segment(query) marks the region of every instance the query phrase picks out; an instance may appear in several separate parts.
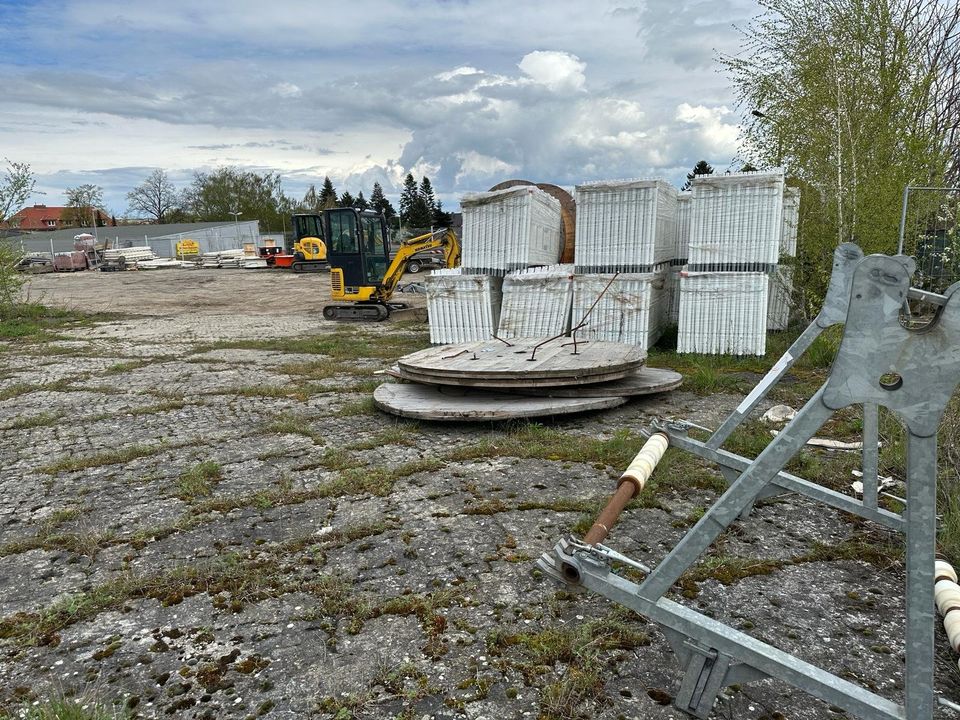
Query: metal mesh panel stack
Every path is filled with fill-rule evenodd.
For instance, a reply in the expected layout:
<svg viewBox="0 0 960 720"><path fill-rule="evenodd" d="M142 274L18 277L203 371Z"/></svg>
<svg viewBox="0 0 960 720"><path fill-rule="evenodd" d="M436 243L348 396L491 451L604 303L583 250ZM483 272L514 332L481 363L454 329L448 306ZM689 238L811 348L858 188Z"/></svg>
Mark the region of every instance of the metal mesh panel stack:
<svg viewBox="0 0 960 720"><path fill-rule="evenodd" d="M764 355L765 349L769 284L768 274L761 272L684 272L681 277L681 297L678 330L678 353L753 355Z"/></svg>
<svg viewBox="0 0 960 720"><path fill-rule="evenodd" d="M781 230L780 252L781 256L790 257L795 257L797 253L797 242L799 217L800 189L793 187L785 187L783 198L783 218Z"/></svg>
<svg viewBox="0 0 960 720"><path fill-rule="evenodd" d="M656 273L622 273L612 280L613 274L575 275L572 321L574 327L590 312L585 325L577 334L579 338L625 343L647 348L653 345L663 332L667 319L667 297L666 272Z"/></svg>
<svg viewBox="0 0 960 720"><path fill-rule="evenodd" d="M778 265L769 275L767 322L767 330L781 331L788 328L792 303L794 266Z"/></svg>
<svg viewBox="0 0 960 720"><path fill-rule="evenodd" d="M464 275L460 268L433 271L425 280L431 343L439 344L468 342L490 339L498 326L500 314L502 293L502 278L484 275Z"/></svg>
<svg viewBox="0 0 960 720"><path fill-rule="evenodd" d="M573 265L563 264L510 272L504 279L502 289L503 294L498 333L499 337L504 338L552 336L568 332L570 327L570 316L573 293Z"/></svg>
<svg viewBox="0 0 960 720"><path fill-rule="evenodd" d="M693 193L689 191L681 191L677 197L677 231L672 264L683 265L687 263L689 251Z"/></svg>
<svg viewBox="0 0 960 720"><path fill-rule="evenodd" d="M765 271L777 264L783 227L784 178L782 171L696 176L692 183L693 193L688 260L690 271Z"/></svg>
<svg viewBox="0 0 960 720"><path fill-rule="evenodd" d="M577 186L575 191L577 208L575 262L577 273L631 272L636 273L653 272L659 265L670 262L675 254L677 219L677 190L662 179L589 183Z"/></svg>
<svg viewBox="0 0 960 720"><path fill-rule="evenodd" d="M467 194L461 200L463 222L462 263L465 273L503 276L509 271L540 265L550 265L559 262L562 246L561 221L561 207L559 201L534 186L518 186L499 191Z"/></svg>

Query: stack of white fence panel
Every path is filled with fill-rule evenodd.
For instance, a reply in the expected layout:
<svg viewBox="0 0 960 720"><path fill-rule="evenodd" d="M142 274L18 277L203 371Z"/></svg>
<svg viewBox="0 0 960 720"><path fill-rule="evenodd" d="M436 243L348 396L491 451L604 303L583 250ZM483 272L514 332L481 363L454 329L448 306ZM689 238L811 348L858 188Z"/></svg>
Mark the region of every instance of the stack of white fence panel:
<svg viewBox="0 0 960 720"><path fill-rule="evenodd" d="M688 263L691 271L765 271L777 263L783 226L784 176L782 171L770 171L715 175L699 175L694 178Z"/></svg>
<svg viewBox="0 0 960 720"><path fill-rule="evenodd" d="M580 322L584 322L583 328L577 332L578 338L617 342L648 348L654 344L663 332L667 321L668 302L665 272L653 273L621 273L614 278L614 274L575 275L572 323L574 329Z"/></svg>
<svg viewBox="0 0 960 720"><path fill-rule="evenodd" d="M434 270L425 280L431 343L442 344L489 340L498 329L502 296L502 278L486 275L464 275L461 268Z"/></svg>
<svg viewBox="0 0 960 720"><path fill-rule="evenodd" d="M681 294L677 352L682 353L762 355L765 351L769 280L766 272L684 272L681 277Z"/></svg>
<svg viewBox="0 0 960 720"><path fill-rule="evenodd" d="M778 265L769 275L767 322L766 326L768 330L782 331L788 328L792 304L794 267L790 265Z"/></svg>
<svg viewBox="0 0 960 720"><path fill-rule="evenodd" d="M689 251L690 231L690 224L692 209L692 191L683 191L678 194L677 203L677 230L674 257L671 262L667 278L667 284L669 293L668 312L668 321L670 325L676 325L679 317L680 289L680 275L684 266L686 265Z"/></svg>
<svg viewBox="0 0 960 720"><path fill-rule="evenodd" d="M574 265L562 264L511 272L503 280L502 293L502 304L497 335L502 338L554 336L568 332L570 328L570 316L573 297Z"/></svg>
<svg viewBox="0 0 960 720"><path fill-rule="evenodd" d="M788 327L792 306L794 286L794 266L790 264L797 253L797 246L800 194L799 188L785 186L783 201L783 218L780 245L780 263L774 271L770 273L769 300L767 330L783 331ZM783 264L786 257L788 264Z"/></svg>
<svg viewBox="0 0 960 720"><path fill-rule="evenodd" d="M123 256L128 266L142 260L152 260L156 257L153 250L150 246L135 246L137 247L117 248L112 248L104 250L103 255L105 260L116 260Z"/></svg>
<svg viewBox="0 0 960 720"><path fill-rule="evenodd" d="M683 265L687 263L689 251L692 210L693 192L683 191L677 195L677 231L672 264Z"/></svg>
<svg viewBox="0 0 960 720"><path fill-rule="evenodd" d="M462 265L466 273L502 276L509 271L540 265L552 265L559 261L562 248L561 221L561 207L559 201L535 186L518 186L500 191L466 194L461 201L463 221Z"/></svg>
<svg viewBox="0 0 960 720"><path fill-rule="evenodd" d="M653 272L658 266L673 259L675 252L677 225L677 190L664 180L655 179L590 183L577 186L575 191L577 208L575 262L577 273L631 272L636 273Z"/></svg>
<svg viewBox="0 0 960 720"><path fill-rule="evenodd" d="M785 187L783 198L783 220L781 228L780 255L788 257L795 257L797 253L797 242L799 217L800 189L793 187Z"/></svg>

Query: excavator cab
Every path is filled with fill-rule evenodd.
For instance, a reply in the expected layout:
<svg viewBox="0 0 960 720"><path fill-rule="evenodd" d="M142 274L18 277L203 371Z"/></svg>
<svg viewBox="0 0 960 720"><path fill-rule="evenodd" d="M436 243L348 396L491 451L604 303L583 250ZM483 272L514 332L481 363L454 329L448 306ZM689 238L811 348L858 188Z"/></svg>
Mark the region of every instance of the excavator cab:
<svg viewBox="0 0 960 720"><path fill-rule="evenodd" d="M293 256L290 266L294 272L319 272L327 269L327 250L323 238L323 229L322 215L302 213L292 215L293 235L290 246L286 248L287 254Z"/></svg>
<svg viewBox="0 0 960 720"><path fill-rule="evenodd" d="M322 223L322 215L316 214L299 213L292 216L293 237L286 240L285 250L287 254L294 254L294 245L305 239L309 239L322 240L323 236Z"/></svg>
<svg viewBox="0 0 960 720"><path fill-rule="evenodd" d="M353 208L338 208L325 211L323 216L324 234L327 239L327 258L330 264L334 299L367 301L371 299L382 281L390 262L390 258L385 219L381 214L369 211L359 211Z"/></svg>

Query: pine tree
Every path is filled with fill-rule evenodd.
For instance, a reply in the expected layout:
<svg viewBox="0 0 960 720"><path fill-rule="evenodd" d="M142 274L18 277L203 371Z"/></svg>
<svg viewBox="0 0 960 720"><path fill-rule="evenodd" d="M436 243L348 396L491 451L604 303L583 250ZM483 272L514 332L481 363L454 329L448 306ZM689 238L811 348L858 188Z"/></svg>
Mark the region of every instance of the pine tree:
<svg viewBox="0 0 960 720"><path fill-rule="evenodd" d="M318 199L319 206L318 210L327 209L337 207L337 194L332 182L328 176L326 176Z"/></svg>
<svg viewBox="0 0 960 720"><path fill-rule="evenodd" d="M408 173L404 181L404 187L401 193L400 202L400 217L402 222L407 225L411 224L410 219L410 215L413 209L415 203L419 196L417 185L412 173Z"/></svg>
<svg viewBox="0 0 960 720"><path fill-rule="evenodd" d="M442 227L449 228L452 224L452 218L451 214L444 211L442 205L442 201L438 200L436 204L436 208L433 215L433 225L437 227Z"/></svg>
<svg viewBox="0 0 960 720"><path fill-rule="evenodd" d="M430 216L432 219L436 213L437 203L432 185L428 177L424 176L421 181L419 189L419 194L424 200Z"/></svg>
<svg viewBox="0 0 960 720"><path fill-rule="evenodd" d="M407 218L406 225L412 229L426 231L432 226L432 214L426 200L423 196L418 195L414 200Z"/></svg>
<svg viewBox="0 0 960 720"><path fill-rule="evenodd" d="M700 160L696 164L691 172L687 174L686 178L687 178L686 182L682 189L687 191L691 188L693 179L697 175L706 175L713 174L714 168L704 160Z"/></svg>
<svg viewBox="0 0 960 720"><path fill-rule="evenodd" d="M355 199L352 206L362 211L370 209L370 204L364 196L363 192L361 190L358 195Z"/></svg>
<svg viewBox="0 0 960 720"><path fill-rule="evenodd" d="M384 195L381 185L375 181L369 202L370 208L377 212L382 213L388 221L396 216L396 211L388 199Z"/></svg>
<svg viewBox="0 0 960 720"><path fill-rule="evenodd" d="M338 202L338 206L342 208L349 208L354 207L355 199L349 191L344 191L340 198Z"/></svg>

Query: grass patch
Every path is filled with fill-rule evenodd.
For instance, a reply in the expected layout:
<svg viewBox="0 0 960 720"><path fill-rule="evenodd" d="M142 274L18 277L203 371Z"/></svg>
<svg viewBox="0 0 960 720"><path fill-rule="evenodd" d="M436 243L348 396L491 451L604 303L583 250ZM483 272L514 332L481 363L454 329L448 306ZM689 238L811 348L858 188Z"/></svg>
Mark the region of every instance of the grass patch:
<svg viewBox="0 0 960 720"><path fill-rule="evenodd" d="M0 340L13 340L31 342L48 342L65 338L55 331L92 326L97 323L117 319L117 315L97 314L89 314L49 307L33 303L19 303L11 305L4 304L0 305Z"/></svg>
<svg viewBox="0 0 960 720"><path fill-rule="evenodd" d="M376 414L377 410L371 395L358 400L344 403L336 413L337 417L351 417Z"/></svg>
<svg viewBox="0 0 960 720"><path fill-rule="evenodd" d="M216 461L203 461L181 474L177 482L177 488L176 497L187 502L191 502L198 498L211 496L214 488L223 478L223 472L221 466Z"/></svg>
<svg viewBox="0 0 960 720"><path fill-rule="evenodd" d="M289 413L284 413L274 417L268 425L264 428L266 432L277 434L294 434L309 438L315 445L324 445L325 441L320 432L311 428L310 423L314 418L305 414Z"/></svg>
<svg viewBox="0 0 960 720"><path fill-rule="evenodd" d="M602 463L618 468L625 468L644 444L645 438L628 430L617 431L612 437L604 439L585 435L575 435L556 430L537 423L525 423L505 433L494 434L490 437L472 445L464 446L451 452L448 456L449 460L460 461L499 457L513 457L587 463Z"/></svg>
<svg viewBox="0 0 960 720"><path fill-rule="evenodd" d="M486 637L486 649L491 656L511 660L510 664L522 674L527 685L542 684L541 678L553 676L557 662L568 667L561 679L546 683L541 692L541 720L597 716L598 707L606 702L604 693L606 660L614 653L650 644L650 637L636 626L637 615L619 607L605 618L591 620L572 627L555 627L532 633L514 633L496 630Z"/></svg>
<svg viewBox="0 0 960 720"><path fill-rule="evenodd" d="M88 456L72 457L67 457L48 465L39 467L38 471L45 474L54 475L63 472L71 472L109 465L126 463L139 458L151 456L180 446L164 443L157 445L134 445Z"/></svg>
<svg viewBox="0 0 960 720"><path fill-rule="evenodd" d="M106 368L102 374L111 375L119 374L144 367L160 360L156 359L149 360L135 359L116 363Z"/></svg>
<svg viewBox="0 0 960 720"><path fill-rule="evenodd" d="M343 375L359 377L371 377L377 368L359 365L355 362L331 360L326 359L306 362L288 363L280 366L279 370L284 373L293 377L295 381L312 380L310 381L324 380Z"/></svg>
<svg viewBox="0 0 960 720"><path fill-rule="evenodd" d="M357 441L345 446L344 449L354 451L373 450L388 445L411 447L416 446L415 435L419 430L419 426L415 424L399 424L378 433L369 439Z"/></svg>
<svg viewBox="0 0 960 720"><path fill-rule="evenodd" d="M353 360L357 358L395 359L401 356L429 346L429 334L425 332L379 334L371 333L360 328L352 328L348 330L339 330L330 334L305 337L294 337L263 340L233 340L195 346L193 350L194 355L220 349L245 349L287 353L324 355L335 360Z"/></svg>
<svg viewBox="0 0 960 720"><path fill-rule="evenodd" d="M44 384L26 383L16 383L0 389L0 401L11 399L32 393L45 391L50 392L63 391L71 389L69 380L62 379L53 382Z"/></svg>
<svg viewBox="0 0 960 720"><path fill-rule="evenodd" d="M127 711L105 705L93 698L81 697L48 700L36 705L25 705L22 709L12 716L24 720L120 720L131 717Z"/></svg>
<svg viewBox="0 0 960 720"><path fill-rule="evenodd" d="M48 427L57 424L64 415L59 412L44 412L34 415L17 417L9 424L0 428L0 430L6 431L15 430L22 430L40 427Z"/></svg>

